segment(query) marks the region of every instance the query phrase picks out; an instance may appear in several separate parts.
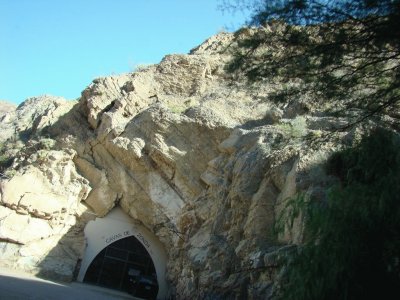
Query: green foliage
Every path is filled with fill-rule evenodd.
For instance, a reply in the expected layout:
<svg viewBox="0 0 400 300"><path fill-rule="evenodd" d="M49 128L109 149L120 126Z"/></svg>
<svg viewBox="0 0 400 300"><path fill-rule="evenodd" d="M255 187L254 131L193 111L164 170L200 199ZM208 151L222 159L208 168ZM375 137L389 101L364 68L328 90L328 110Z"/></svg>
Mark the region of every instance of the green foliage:
<svg viewBox="0 0 400 300"><path fill-rule="evenodd" d="M178 114L180 114L186 110L188 108L184 105L179 105L169 104L168 107L169 108L171 112Z"/></svg>
<svg viewBox="0 0 400 300"><path fill-rule="evenodd" d="M271 0L242 2L253 2L254 15L251 24L260 26L259 31L249 35L237 35L237 49L227 70L232 73L245 74L250 82L265 82L277 87L269 99L279 102L287 102L293 99L301 99L305 97L317 104L329 102L337 103L330 112L344 114L351 108L363 109L364 113L355 121L360 122L372 116L378 116L398 107L400 96L400 37L400 0L360 0L356 1L344 0L331 1L303 0L269 1ZM282 86L282 82L297 82L290 87Z"/></svg>
<svg viewBox="0 0 400 300"><path fill-rule="evenodd" d="M376 17L389 16L389 21L392 28L399 25L399 21L396 17L398 13L399 5L399 0L335 0L331 1L315 0L259 0L253 1L249 0L245 2L253 2L253 11L252 24L261 24L268 20L283 19L291 24L302 25L318 24L322 22L328 22L332 23L345 21L349 19L356 19L360 20L370 17ZM374 28L373 30L377 32L381 35L391 36L395 36L397 33L389 32L379 32L384 28Z"/></svg>
<svg viewBox="0 0 400 300"><path fill-rule="evenodd" d="M7 164L8 164L9 158L8 156L4 154L0 154L0 165L3 166Z"/></svg>
<svg viewBox="0 0 400 300"><path fill-rule="evenodd" d="M305 117L299 116L289 122L281 123L277 125L283 132L286 138L294 138L296 139L301 138L307 134L307 126Z"/></svg>
<svg viewBox="0 0 400 300"><path fill-rule="evenodd" d="M52 139L48 138L41 138L39 141L39 145L40 149L43 149L48 150L53 149L56 143L56 141Z"/></svg>
<svg viewBox="0 0 400 300"><path fill-rule="evenodd" d="M285 232L287 228L292 228L295 224L295 220L301 217L302 212L306 210L308 204L304 193L298 193L295 197L288 199L285 205L285 207L279 215L277 220L275 222L273 230L277 237Z"/></svg>
<svg viewBox="0 0 400 300"><path fill-rule="evenodd" d="M400 158L400 141L398 136L388 131L376 130L369 136L364 138L357 147L339 152L332 156L327 165L327 171L339 177L341 183L332 187L325 202L307 201L303 195L289 202L286 224L301 214L305 223L305 241L294 255L289 256L285 263L287 271L282 281L281 298L297 300L350 299L400 299L400 293Z"/></svg>
<svg viewBox="0 0 400 300"><path fill-rule="evenodd" d="M7 153L7 150L4 144L2 143L0 143L0 172L3 173L6 169L12 165L13 159L14 158L10 157Z"/></svg>

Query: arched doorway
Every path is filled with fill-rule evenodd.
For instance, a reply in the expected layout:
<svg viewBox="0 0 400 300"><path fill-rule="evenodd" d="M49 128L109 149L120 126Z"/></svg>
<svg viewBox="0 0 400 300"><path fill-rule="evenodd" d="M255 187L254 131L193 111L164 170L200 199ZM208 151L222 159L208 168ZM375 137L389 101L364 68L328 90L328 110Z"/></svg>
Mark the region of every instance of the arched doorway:
<svg viewBox="0 0 400 300"><path fill-rule="evenodd" d="M87 270L83 281L88 283L119 290L124 291L134 296L147 299L155 299L158 292L157 276L153 262L149 254L145 248L133 235L114 242L102 250L94 259Z"/></svg>
<svg viewBox="0 0 400 300"><path fill-rule="evenodd" d="M149 298L153 297L144 295L150 291L150 295L158 290L156 294L156 299L166 299L168 294L168 286L166 280L166 272L167 256L163 246L156 236L133 220L119 207L115 207L109 214L102 218L97 218L93 221L89 221L85 228L86 247L77 279L78 281L124 291L131 293L136 293L136 297ZM146 292L139 292L143 290Z"/></svg>

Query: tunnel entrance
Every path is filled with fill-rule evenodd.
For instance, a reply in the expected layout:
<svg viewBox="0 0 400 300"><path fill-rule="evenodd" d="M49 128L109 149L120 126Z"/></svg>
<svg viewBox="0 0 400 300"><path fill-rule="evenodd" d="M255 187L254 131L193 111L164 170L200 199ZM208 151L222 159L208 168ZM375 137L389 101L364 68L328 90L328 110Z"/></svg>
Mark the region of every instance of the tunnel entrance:
<svg viewBox="0 0 400 300"><path fill-rule="evenodd" d="M89 221L84 230L85 234L86 245L84 253L77 278L77 281L123 291L140 298L151 299L166 299L169 293L168 285L166 279L166 270L167 256L163 246L157 237L136 221L131 218L119 207L115 207L111 212L104 217Z"/></svg>
<svg viewBox="0 0 400 300"><path fill-rule="evenodd" d="M128 293L134 296L147 299L155 299L158 292L158 288L157 277L154 265L150 256L144 247L134 236L130 236L117 241L104 248L95 258L90 265L84 277L84 282L101 286L108 288L120 290Z"/></svg>

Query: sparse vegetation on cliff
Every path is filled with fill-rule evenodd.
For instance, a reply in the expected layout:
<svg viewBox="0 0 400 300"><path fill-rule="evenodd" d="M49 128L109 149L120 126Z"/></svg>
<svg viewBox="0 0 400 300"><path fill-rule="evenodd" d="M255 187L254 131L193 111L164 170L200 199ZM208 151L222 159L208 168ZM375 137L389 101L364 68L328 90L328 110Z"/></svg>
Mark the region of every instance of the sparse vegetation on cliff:
<svg viewBox="0 0 400 300"><path fill-rule="evenodd" d="M373 118L385 119L387 123L398 126L400 91L400 49L399 45L400 19L400 2L396 0L373 1L375 0L346 0L330 1L308 0L288 0L286 1L240 1L254 7L254 15L249 24L258 26L259 30L248 33L246 37L237 39L238 48L228 68L229 71L248 78L250 82L260 82L271 86L270 100L280 103L288 103L300 98L308 107L314 106L335 116L353 116L346 127ZM382 117L389 114L392 119Z"/></svg>
<svg viewBox="0 0 400 300"><path fill-rule="evenodd" d="M303 241L297 250L288 254L283 266L284 273L277 298L296 300L329 299L396 299L400 297L400 228L398 224L400 217L399 185L400 171L400 158L398 133L400 122L400 2L396 0L344 0L330 1L308 0L264 1L225 1L225 9L232 3L234 8L249 7L255 12L249 24L258 26L256 31L252 28L244 29L236 35L236 48L227 70L236 75L234 80L245 77L253 86L268 85L270 89L267 99L283 106L296 102L304 107L303 113L317 112L345 122L338 122L333 130L344 131L363 123L361 143L355 141L344 150L334 153L328 161L327 171L338 178L340 183L330 187L326 197L315 199L302 190L286 203L286 207L275 227L282 232L287 225L298 227L301 218L304 226ZM286 122L279 125L282 131L294 137L295 124ZM369 130L381 126L388 129Z"/></svg>
<svg viewBox="0 0 400 300"><path fill-rule="evenodd" d="M13 157L12 157L8 154L5 146L4 143L0 143L0 176L6 176L5 173L6 169L10 167L13 161Z"/></svg>

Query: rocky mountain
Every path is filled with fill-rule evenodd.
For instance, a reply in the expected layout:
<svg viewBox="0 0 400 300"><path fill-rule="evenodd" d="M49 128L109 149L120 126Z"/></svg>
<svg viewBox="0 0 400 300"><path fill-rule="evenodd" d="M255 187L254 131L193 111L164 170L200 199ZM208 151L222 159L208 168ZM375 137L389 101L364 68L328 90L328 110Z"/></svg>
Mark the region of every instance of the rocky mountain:
<svg viewBox="0 0 400 300"><path fill-rule="evenodd" d="M361 125L350 130L336 131L348 120L325 116L320 109L302 99L277 104L269 100L270 85L260 83L249 86L245 79L227 73L225 67L231 58L231 48L242 37L252 33L250 29L232 33L222 33L212 37L186 55L167 55L159 64L151 65L131 73L95 79L82 93L81 98L76 102L53 96L45 96L30 98L17 107L1 104L0 115L1 125L0 246L0 266L19 269L56 280L71 280L85 249L84 228L90 220L107 215L113 207L119 206L136 222L144 226L160 240L168 255L167 275L171 294L178 299L266 298L274 293L274 279L279 275L275 260L302 238L301 225L277 237L273 231L273 225L288 199L301 191L312 197L324 198L326 189L335 179L326 175L322 165L330 153L357 140ZM313 140L327 133L329 138L314 144Z"/></svg>

